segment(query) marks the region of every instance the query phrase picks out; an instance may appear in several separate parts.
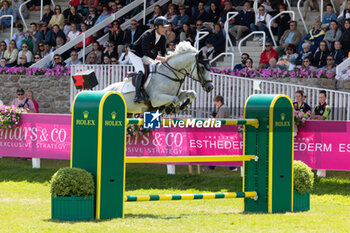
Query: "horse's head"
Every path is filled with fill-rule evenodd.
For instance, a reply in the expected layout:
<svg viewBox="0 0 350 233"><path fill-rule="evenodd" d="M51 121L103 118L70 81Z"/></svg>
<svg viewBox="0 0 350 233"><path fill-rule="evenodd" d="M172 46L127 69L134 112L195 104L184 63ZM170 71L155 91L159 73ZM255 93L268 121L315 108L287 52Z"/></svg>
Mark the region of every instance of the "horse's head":
<svg viewBox="0 0 350 233"><path fill-rule="evenodd" d="M196 68L197 72L198 80L201 84L203 88L206 92L210 92L213 90L214 86L213 86L211 77L210 72L211 67L208 59L205 58L202 51L201 51L197 54L196 55Z"/></svg>

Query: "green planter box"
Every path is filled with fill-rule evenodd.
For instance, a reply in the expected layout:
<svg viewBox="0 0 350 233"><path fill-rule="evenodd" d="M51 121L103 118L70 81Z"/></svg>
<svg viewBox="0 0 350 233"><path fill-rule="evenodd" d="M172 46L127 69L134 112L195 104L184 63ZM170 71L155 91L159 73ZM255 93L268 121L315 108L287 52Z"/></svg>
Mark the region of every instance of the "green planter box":
<svg viewBox="0 0 350 233"><path fill-rule="evenodd" d="M66 197L52 197L51 202L51 209L52 219L61 220L77 221L94 219L94 195L85 198L83 197L72 196Z"/></svg>
<svg viewBox="0 0 350 233"><path fill-rule="evenodd" d="M293 204L293 208L294 212L302 211L306 211L310 210L310 194L309 192L305 194L301 194L295 190L294 189L294 194L293 192L294 197Z"/></svg>

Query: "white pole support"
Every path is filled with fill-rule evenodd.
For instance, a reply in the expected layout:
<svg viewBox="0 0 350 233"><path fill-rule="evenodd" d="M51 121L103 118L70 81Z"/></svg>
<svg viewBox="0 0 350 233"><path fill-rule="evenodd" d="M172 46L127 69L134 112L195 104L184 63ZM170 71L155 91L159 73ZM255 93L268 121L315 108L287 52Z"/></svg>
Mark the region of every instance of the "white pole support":
<svg viewBox="0 0 350 233"><path fill-rule="evenodd" d="M40 158L32 158L32 168L40 168Z"/></svg>
<svg viewBox="0 0 350 233"><path fill-rule="evenodd" d="M173 164L168 164L167 167L167 174L171 175L175 175L175 165Z"/></svg>

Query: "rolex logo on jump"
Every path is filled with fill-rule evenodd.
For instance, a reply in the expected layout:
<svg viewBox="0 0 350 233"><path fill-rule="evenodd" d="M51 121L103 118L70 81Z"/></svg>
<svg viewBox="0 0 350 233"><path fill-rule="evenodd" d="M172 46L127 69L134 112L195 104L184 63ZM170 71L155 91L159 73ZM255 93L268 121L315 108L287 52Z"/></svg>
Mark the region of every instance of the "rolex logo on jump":
<svg viewBox="0 0 350 233"><path fill-rule="evenodd" d="M287 116L283 113L279 116L281 116L281 120L284 121L285 120L285 116Z"/></svg>
<svg viewBox="0 0 350 233"><path fill-rule="evenodd" d="M89 114L89 113L86 109L83 113L84 117L84 119L87 119Z"/></svg>
<svg viewBox="0 0 350 233"><path fill-rule="evenodd" d="M115 111L111 112L112 121L113 120L117 119L116 118L117 113Z"/></svg>
<svg viewBox="0 0 350 233"><path fill-rule="evenodd" d="M117 121L115 120L117 115L118 114L114 111L112 111L111 114L111 119L113 120L105 120L104 123L105 126L122 126L122 121Z"/></svg>
<svg viewBox="0 0 350 233"><path fill-rule="evenodd" d="M87 120L89 116L89 113L86 109L83 113L83 116L84 120L80 119L77 119L76 121L76 125L91 126L95 126L95 120Z"/></svg>
<svg viewBox="0 0 350 233"><path fill-rule="evenodd" d="M278 121L275 122L275 126L282 127L286 127L290 126L290 121L285 121L286 115L285 113L281 113L280 116L281 117L281 121L278 122Z"/></svg>

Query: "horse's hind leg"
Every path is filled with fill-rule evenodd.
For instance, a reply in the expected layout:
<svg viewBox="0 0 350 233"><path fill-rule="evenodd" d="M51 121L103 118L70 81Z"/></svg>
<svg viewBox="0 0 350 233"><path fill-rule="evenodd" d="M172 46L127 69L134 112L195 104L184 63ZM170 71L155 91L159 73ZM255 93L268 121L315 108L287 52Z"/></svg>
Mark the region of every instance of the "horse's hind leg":
<svg viewBox="0 0 350 233"><path fill-rule="evenodd" d="M196 92L192 90L189 90L185 91L181 91L179 98L180 102L184 102L181 105L177 106L174 112L175 113L177 113L186 110L187 108L192 102L196 97Z"/></svg>
<svg viewBox="0 0 350 233"><path fill-rule="evenodd" d="M151 102L153 107L159 107L164 105L166 106L170 104L174 104L172 105L177 106L180 104L180 101L178 97L177 96L173 96L165 94L158 94L153 98L152 98Z"/></svg>

